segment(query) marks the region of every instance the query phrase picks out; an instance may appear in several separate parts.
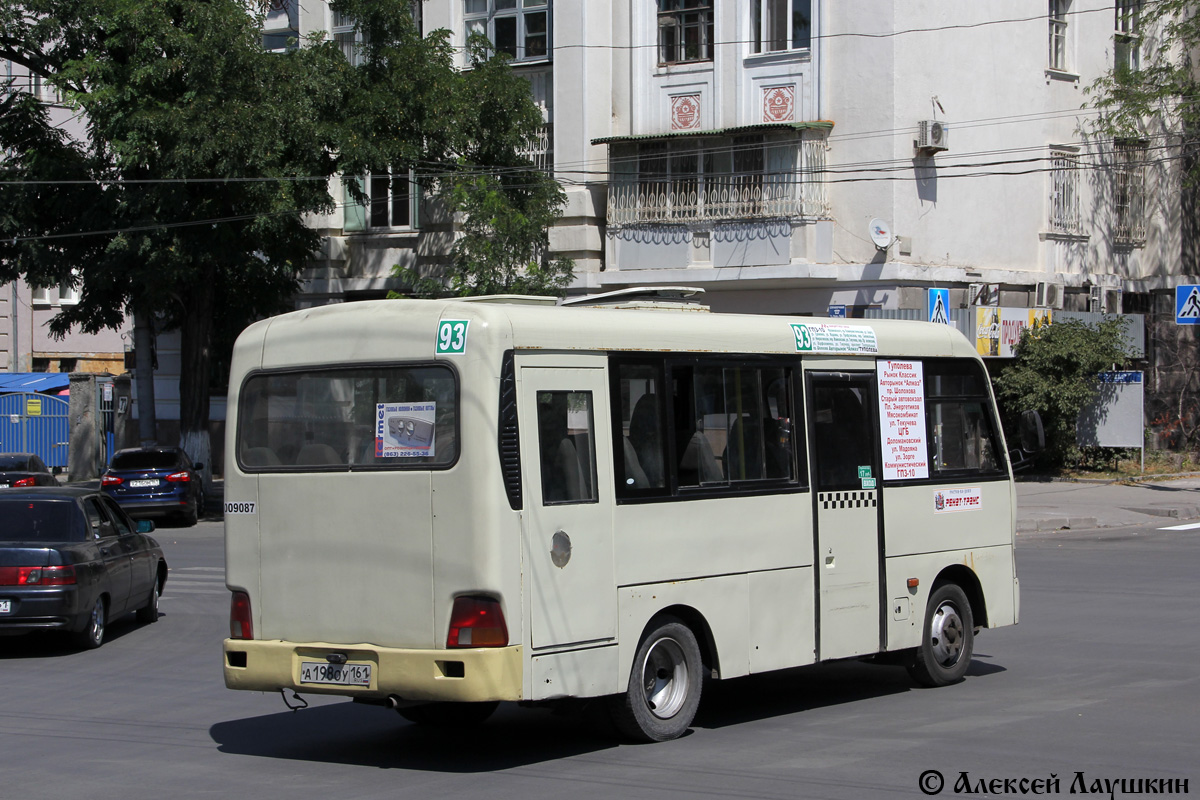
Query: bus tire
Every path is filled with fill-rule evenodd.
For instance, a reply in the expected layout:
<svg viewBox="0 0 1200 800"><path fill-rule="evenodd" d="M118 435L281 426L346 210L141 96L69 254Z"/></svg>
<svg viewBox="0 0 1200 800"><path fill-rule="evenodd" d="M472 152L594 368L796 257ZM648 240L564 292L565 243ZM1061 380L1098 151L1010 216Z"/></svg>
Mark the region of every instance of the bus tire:
<svg viewBox="0 0 1200 800"><path fill-rule="evenodd" d="M956 584L943 584L935 589L928 601L923 627L921 644L916 648L914 661L908 668L909 673L918 684L927 687L945 686L962 680L972 660L974 631L972 610L964 592Z"/></svg>
<svg viewBox="0 0 1200 800"><path fill-rule="evenodd" d="M477 726L483 723L494 713L498 706L499 702L436 702L422 705L406 707L397 709L398 713L405 719L415 724L438 729L448 729Z"/></svg>
<svg viewBox="0 0 1200 800"><path fill-rule="evenodd" d="M634 741L649 742L667 741L681 736L692 723L700 702L703 679L703 667L699 646L693 633L685 624L673 618L663 618L643 639L636 653L626 692L609 698L609 709L614 723L620 733Z"/></svg>

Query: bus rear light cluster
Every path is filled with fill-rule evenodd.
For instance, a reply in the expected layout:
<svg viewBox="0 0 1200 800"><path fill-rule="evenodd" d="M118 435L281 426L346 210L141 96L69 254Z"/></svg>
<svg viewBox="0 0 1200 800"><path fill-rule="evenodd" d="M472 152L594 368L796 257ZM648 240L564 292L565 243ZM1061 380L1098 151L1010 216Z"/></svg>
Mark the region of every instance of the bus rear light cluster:
<svg viewBox="0 0 1200 800"><path fill-rule="evenodd" d="M462 596L455 599L452 611L447 644L447 648L492 647L502 647L508 645L508 633L501 606L498 600L485 597Z"/></svg>
<svg viewBox="0 0 1200 800"><path fill-rule="evenodd" d="M250 599L246 592L236 591L232 593L230 615L230 639L250 640L254 639Z"/></svg>

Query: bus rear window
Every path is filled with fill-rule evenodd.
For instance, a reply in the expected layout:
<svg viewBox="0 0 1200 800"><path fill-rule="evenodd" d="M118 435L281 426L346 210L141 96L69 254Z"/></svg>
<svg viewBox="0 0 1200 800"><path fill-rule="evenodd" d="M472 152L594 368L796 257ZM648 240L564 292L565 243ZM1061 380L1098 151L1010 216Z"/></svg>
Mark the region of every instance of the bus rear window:
<svg viewBox="0 0 1200 800"><path fill-rule="evenodd" d="M454 372L443 366L376 366L357 368L277 372L252 375L241 390L236 452L239 465L247 471L316 471L358 469L436 468L450 466L457 458L457 390Z"/></svg>

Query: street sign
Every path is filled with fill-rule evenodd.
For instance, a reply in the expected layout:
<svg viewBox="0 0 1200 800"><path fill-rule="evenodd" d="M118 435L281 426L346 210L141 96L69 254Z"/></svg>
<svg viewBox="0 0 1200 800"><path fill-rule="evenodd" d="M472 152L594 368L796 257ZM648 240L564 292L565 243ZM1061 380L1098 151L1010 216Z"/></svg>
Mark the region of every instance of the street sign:
<svg viewBox="0 0 1200 800"><path fill-rule="evenodd" d="M950 324L949 305L949 289L944 289L932 288L928 290L928 321L936 323L946 324Z"/></svg>
<svg viewBox="0 0 1200 800"><path fill-rule="evenodd" d="M1200 325L1200 284L1183 284L1176 287L1176 324L1183 325Z"/></svg>
<svg viewBox="0 0 1200 800"><path fill-rule="evenodd" d="M827 314L829 317L840 318L846 318L847 314L846 305L828 305Z"/></svg>

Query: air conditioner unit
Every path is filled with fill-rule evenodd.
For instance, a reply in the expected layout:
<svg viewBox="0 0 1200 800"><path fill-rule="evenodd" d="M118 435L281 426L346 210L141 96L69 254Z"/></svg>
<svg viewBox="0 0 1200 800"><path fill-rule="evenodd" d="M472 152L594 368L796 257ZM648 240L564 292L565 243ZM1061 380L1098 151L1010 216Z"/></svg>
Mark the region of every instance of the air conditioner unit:
<svg viewBox="0 0 1200 800"><path fill-rule="evenodd" d="M1103 287L1093 286L1089 288L1089 299L1088 308L1089 312L1098 313L1103 313Z"/></svg>
<svg viewBox="0 0 1200 800"><path fill-rule="evenodd" d="M999 298L1000 284L971 283L968 290L969 298L968 306L972 305L981 306L997 306L999 303Z"/></svg>
<svg viewBox="0 0 1200 800"><path fill-rule="evenodd" d="M1036 284L1035 307L1059 310L1063 309L1063 287L1061 284L1046 282L1040 282Z"/></svg>
<svg viewBox="0 0 1200 800"><path fill-rule="evenodd" d="M945 123L934 120L923 120L918 123L918 138L914 141L914 145L917 150L928 153L948 150L948 127Z"/></svg>

